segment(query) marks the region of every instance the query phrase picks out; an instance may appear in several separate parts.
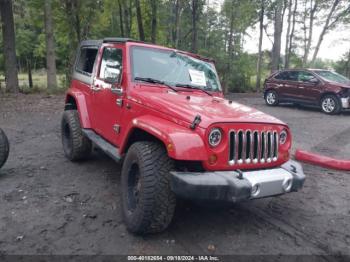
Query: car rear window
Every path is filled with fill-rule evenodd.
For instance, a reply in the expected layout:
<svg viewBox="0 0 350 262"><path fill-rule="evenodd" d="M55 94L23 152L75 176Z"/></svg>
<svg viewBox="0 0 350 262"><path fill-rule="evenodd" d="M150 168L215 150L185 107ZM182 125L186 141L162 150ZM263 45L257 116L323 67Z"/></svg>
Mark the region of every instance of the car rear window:
<svg viewBox="0 0 350 262"><path fill-rule="evenodd" d="M81 73L89 75L92 73L98 49L94 47L93 48L89 47L82 47L80 51L79 58L76 64L76 70Z"/></svg>

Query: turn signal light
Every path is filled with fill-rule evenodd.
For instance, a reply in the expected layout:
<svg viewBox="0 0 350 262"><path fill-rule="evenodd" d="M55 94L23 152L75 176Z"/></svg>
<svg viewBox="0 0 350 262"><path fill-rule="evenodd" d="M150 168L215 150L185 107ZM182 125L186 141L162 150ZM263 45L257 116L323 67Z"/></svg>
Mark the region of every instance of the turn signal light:
<svg viewBox="0 0 350 262"><path fill-rule="evenodd" d="M211 154L209 157L208 161L210 165L214 165L217 161L217 155L215 154Z"/></svg>
<svg viewBox="0 0 350 262"><path fill-rule="evenodd" d="M169 143L167 146L168 151L173 151L174 149L174 147L172 143Z"/></svg>

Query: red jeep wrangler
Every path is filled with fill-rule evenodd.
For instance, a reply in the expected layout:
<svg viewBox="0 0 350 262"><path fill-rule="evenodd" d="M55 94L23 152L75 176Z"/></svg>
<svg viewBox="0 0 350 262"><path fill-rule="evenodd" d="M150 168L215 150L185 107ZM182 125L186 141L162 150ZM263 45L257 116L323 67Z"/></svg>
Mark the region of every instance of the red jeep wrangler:
<svg viewBox="0 0 350 262"><path fill-rule="evenodd" d="M108 38L101 40L88 40L81 43L75 63L71 86L67 93L65 108L62 121L62 139L64 151L67 158L73 161L84 159L90 155L93 145L100 148L117 161L123 160L121 184L123 217L129 231L140 234L163 231L172 220L177 197L208 201L229 201L234 202L284 194L302 188L305 177L301 166L290 159L291 135L287 125L275 118L251 108L224 99L218 76L213 61L193 54L173 49L121 38Z"/></svg>

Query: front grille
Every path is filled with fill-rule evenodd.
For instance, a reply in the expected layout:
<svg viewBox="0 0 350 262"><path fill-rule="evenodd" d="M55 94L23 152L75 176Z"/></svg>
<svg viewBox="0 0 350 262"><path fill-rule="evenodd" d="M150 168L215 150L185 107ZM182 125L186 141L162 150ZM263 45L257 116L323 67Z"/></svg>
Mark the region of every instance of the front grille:
<svg viewBox="0 0 350 262"><path fill-rule="evenodd" d="M231 130L229 136L229 163L230 165L247 163L245 164L269 163L277 161L278 157L278 143L279 145L278 133L275 131L264 131L238 130L240 131Z"/></svg>

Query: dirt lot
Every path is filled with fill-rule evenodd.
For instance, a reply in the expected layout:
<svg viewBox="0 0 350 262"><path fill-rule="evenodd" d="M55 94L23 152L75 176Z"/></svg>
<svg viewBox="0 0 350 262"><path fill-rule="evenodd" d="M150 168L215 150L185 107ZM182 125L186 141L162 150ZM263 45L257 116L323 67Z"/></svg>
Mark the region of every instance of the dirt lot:
<svg viewBox="0 0 350 262"><path fill-rule="evenodd" d="M219 209L205 208L187 203L180 207L169 230L161 234L144 237L133 236L127 232L121 218L119 189L121 165L115 163L101 152L96 151L90 161L79 163L72 163L65 159L61 146L59 125L63 106L63 96L28 95L6 96L0 94L0 125L8 134L11 145L10 159L0 171L0 254L212 254L287 254L350 255L350 173L329 170L304 164L307 179L303 191L276 198L258 200ZM301 148L343 158L350 158L350 113L334 116L327 116L316 110L286 106L271 108L266 106L259 95L233 95L234 100L256 107L281 119L289 124L294 136L294 148ZM328 261L329 256L321 258Z"/></svg>

